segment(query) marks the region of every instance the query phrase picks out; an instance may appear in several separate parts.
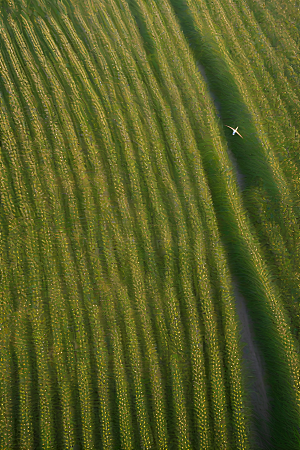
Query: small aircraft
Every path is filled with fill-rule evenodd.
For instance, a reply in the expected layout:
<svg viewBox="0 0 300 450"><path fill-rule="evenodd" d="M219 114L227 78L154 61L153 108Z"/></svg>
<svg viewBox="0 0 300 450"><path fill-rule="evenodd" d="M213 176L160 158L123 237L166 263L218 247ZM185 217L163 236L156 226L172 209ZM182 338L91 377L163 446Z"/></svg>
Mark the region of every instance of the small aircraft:
<svg viewBox="0 0 300 450"><path fill-rule="evenodd" d="M224 126L226 126L233 130L232 136L233 134L234 136L236 132L241 138L243 138L239 132L238 131L237 132L238 128L237 126L236 129L233 128L227 125Z"/></svg>

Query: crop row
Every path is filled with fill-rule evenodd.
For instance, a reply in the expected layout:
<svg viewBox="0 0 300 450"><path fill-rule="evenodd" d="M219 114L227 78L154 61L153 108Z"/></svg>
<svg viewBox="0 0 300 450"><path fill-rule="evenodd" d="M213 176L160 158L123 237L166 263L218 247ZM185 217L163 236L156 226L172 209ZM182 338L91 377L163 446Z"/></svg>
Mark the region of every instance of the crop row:
<svg viewBox="0 0 300 450"><path fill-rule="evenodd" d="M266 259L270 261L275 272L276 279L280 282L280 287L284 304L289 312L289 316L293 325L293 334L299 338L300 323L299 322L299 304L297 300L299 297L299 273L297 269L298 262L296 260L294 253L289 253L278 229L278 224L275 222L271 205L263 196L259 189L255 189L252 193L247 194L247 204L250 212L257 217L255 225L259 236L264 244L263 247L266 255Z"/></svg>
<svg viewBox="0 0 300 450"><path fill-rule="evenodd" d="M295 398L299 402L298 397L299 395L297 378L297 374L299 364L288 323L284 307L276 289L270 289L266 268L257 246L257 242L254 240L245 216L238 212L243 210L239 204L239 196L235 195L231 192L224 188L226 183L222 175L218 187L213 187L213 192L216 198L224 199L229 199L232 206L226 205L220 209L223 223L227 223L225 217L229 220L229 215L237 221L235 231L239 233L232 242L236 242L238 247L238 242L244 242L246 246L243 251L248 247L247 253L251 262L252 269L255 273L255 278L263 280L264 291L263 295L266 301L265 307L269 308L273 315L277 330L276 332L280 341L283 346L288 359L289 371L294 388ZM192 2L189 5L194 20L199 30L210 30L212 35L216 35L212 21L209 16L207 9L201 4L201 22ZM225 47L222 42L221 37L218 37L218 45L223 58L225 58L229 68L235 79L247 105L251 104L251 99L247 94L246 88L243 84L235 68L227 55ZM213 176L218 176L219 172L216 168L211 167L210 171ZM233 229L233 220L230 219L230 223L227 227L229 235ZM235 213L231 216L230 208L234 208ZM203 19L207 20L207 29L203 23ZM280 328L285 327L284 331ZM213 163L217 162L216 158ZM277 169L274 173L278 173ZM224 197L221 193L224 192Z"/></svg>
<svg viewBox="0 0 300 450"><path fill-rule="evenodd" d="M137 267L137 264L133 263L132 267L133 267L134 270L134 267ZM136 294L137 296L138 294L138 298L141 299L141 296L140 293ZM133 259L131 258L129 258L130 265L131 263L130 261ZM120 75L119 78L119 79L121 78L121 74L118 75ZM130 243L131 247L133 247L132 243L131 245ZM124 89L126 88L124 84ZM131 250L131 255L132 253L132 248ZM136 273L136 268L135 271ZM128 251L130 251L129 249ZM140 142L140 139L139 140ZM140 283L139 284L140 286Z"/></svg>
<svg viewBox="0 0 300 450"><path fill-rule="evenodd" d="M164 170L163 174L165 187L171 192L173 193L175 199L174 201L177 214L179 211L179 199L175 193L173 188L170 184L170 180L166 179L168 171L166 170L167 166L167 162L161 159L160 171ZM175 301L175 299L173 292L172 294L173 288L171 287L173 283L172 279L173 277L172 271L169 265L166 275L165 285L170 293L166 295L169 299L173 297ZM173 313L172 308L168 313L170 326L173 328L175 324L179 323L178 317L180 313L178 307L175 307L176 309ZM177 425L179 432L180 439L184 437L183 433L183 429L181 429L181 426L184 427L184 421L182 422L183 418L178 418ZM177 346L178 337L180 336L179 331L174 328L174 332L172 332L173 337L171 339L172 343ZM140 156L142 161L147 158L146 151L146 147L143 147L143 155ZM157 128L157 124L153 123L151 127L152 133ZM173 391L176 393L179 386L178 382L175 381L174 388L176 387L176 391ZM151 115L148 109L147 114L148 119L150 122ZM178 227L179 229L183 226L182 219ZM137 84L137 79L133 80L135 87ZM149 168L145 165L147 169L147 172L149 172ZM182 345L178 348L182 351ZM183 408L182 404L178 411ZM141 88L139 85L139 90L141 93ZM170 287L167 287L169 283L171 283ZM155 143L159 142L157 139ZM149 177L149 174L146 175ZM131 60L131 64L133 63ZM169 122L170 124L170 117ZM168 272L170 275L167 274Z"/></svg>
<svg viewBox="0 0 300 450"><path fill-rule="evenodd" d="M295 90L296 95L298 91L297 81L299 70L299 31L297 25L297 21L299 18L299 9L296 4L289 4L283 8L279 2L273 2L264 8L255 1L247 1L247 10L250 6L252 12L252 16L259 22L259 26L272 45L276 53L277 58L282 61L283 72Z"/></svg>
<svg viewBox="0 0 300 450"><path fill-rule="evenodd" d="M92 439L91 423L92 425L90 409L92 405L90 398L89 393L86 389L89 385L87 382L89 375L87 375L91 373L90 367L86 366L87 361L85 357L84 360L79 360L78 366L78 370L80 374L80 381L79 388L83 421L84 441L87 447L89 446L93 447ZM84 344L82 349L84 354L90 353L86 350L86 343L83 339L82 334L82 328L80 331L81 340L83 340ZM73 273L72 275L68 277L68 281L76 278ZM39 206L41 212L46 209L42 207L42 202ZM37 339L41 338L40 334L37 330ZM68 397L67 389L63 394ZM52 430L47 427L43 429L48 431ZM74 294L71 298L75 299L76 297ZM38 178L33 177L34 182ZM63 260L64 260L66 255L64 253ZM51 443L48 439L48 444L51 445ZM67 342L70 342L70 339L67 339ZM69 428L67 424L65 428ZM66 430L67 435L69 430ZM41 201L39 197L37 200ZM68 400L66 404L70 403ZM60 236L59 232L57 236ZM59 237L57 241L60 241ZM66 325L67 321L64 322ZM79 315L80 320L81 315ZM68 415L66 413L65 417ZM68 442L70 440L67 438Z"/></svg>
<svg viewBox="0 0 300 450"><path fill-rule="evenodd" d="M285 204L280 205L281 213L285 216L284 223L293 224L290 231L283 229L277 231L279 243L283 238L287 243L290 252L297 252L299 236L297 230L297 217L294 213L295 209L293 203L293 195L290 195L289 187L298 198L298 190L297 186L299 173L295 165L291 162L282 162L276 167L285 169L286 179L286 194L281 194ZM245 53L250 61L250 56L249 49L253 46L252 41L248 36L240 22L238 14L233 6L230 10L230 20L239 23L239 36L243 34L243 50L241 47L241 54ZM272 102L274 112L278 107L278 103L274 104L274 98L277 99L276 88L273 84L268 82L268 88L267 92L260 96L260 110L262 106L262 100L264 96L268 101ZM282 131L281 120L279 126L274 133L273 139L271 138L270 144L282 142L282 146L285 143L287 131L283 136ZM254 72L258 72L256 79L263 80L265 70L262 63L259 65L254 65ZM251 92L263 91L263 86L261 80ZM231 33L223 34L225 39L233 39L234 33L236 33L232 27ZM238 45L237 38L233 41L228 41L228 45ZM247 69L243 76L246 78L245 74L247 71L247 78L250 82L248 75L249 71L244 62L243 66ZM224 13L218 9L218 17L224 17ZM265 111L270 110L270 106L267 102L264 107ZM284 108L283 113L284 118L288 116L287 112ZM247 89L251 89L251 83L248 82ZM289 193L289 204L285 203ZM257 62L259 59L259 54L255 56ZM286 123L285 130L288 130L288 124ZM280 182L279 186L283 186L283 182ZM293 166L292 172L288 169ZM290 153L289 158L293 157ZM260 66L260 71L257 70ZM257 211L255 215L257 218ZM254 54L252 49L252 55Z"/></svg>
<svg viewBox="0 0 300 450"><path fill-rule="evenodd" d="M116 166L112 166L113 170L114 183L116 184L118 193L121 194L123 189L117 174L118 173L115 167ZM136 387L136 398L138 399L141 387L140 383L137 382ZM115 160L111 151L110 151L109 155L111 164L115 164ZM127 211L125 197L122 203L120 201L120 207L125 206L125 215ZM69 78L68 82L71 88L75 89L74 84L72 87L71 84L71 79ZM140 424L142 427L143 421L144 421L142 417L140 417ZM138 411L140 410L139 403L138 401L137 403ZM112 255L111 254L109 258L108 259L108 263L112 257ZM148 438L145 436L146 441L145 444L147 446L147 442ZM147 425L145 430L149 429L149 425ZM99 111L99 105L95 105L97 106ZM140 404L142 405L145 403L143 402ZM142 436L142 442L144 438ZM120 411L120 415L122 414ZM76 96L75 92L74 93ZM126 221L126 216L125 219ZM78 256L79 258L79 253Z"/></svg>
<svg viewBox="0 0 300 450"><path fill-rule="evenodd" d="M151 88L151 92L153 92L156 90L152 89ZM203 191L203 186L201 186L201 190ZM168 41L168 45L170 45L169 39ZM160 164L160 167L164 165L162 164ZM178 101L176 101L176 104L178 104ZM195 210L193 216L193 218L195 214ZM191 199L191 196L188 197ZM152 126L151 129L153 129ZM176 161L178 159L177 157ZM149 84L151 85L150 82ZM179 107L178 109L180 109ZM185 178L186 180L186 177Z"/></svg>
<svg viewBox="0 0 300 450"><path fill-rule="evenodd" d="M282 305L270 287L267 273L251 233L234 180L224 175L230 165L208 96L169 3L137 2L140 18L153 41L160 78L155 77L140 35L127 2L121 1L121 7L108 0L99 9L76 5L72 17L63 12L30 22L26 14L21 14L22 33L17 20L9 17L3 29L0 59L1 81L6 90L1 102L1 133L5 155L0 162L8 255L11 263L12 283L6 286L4 310L8 315L7 297L12 289L16 308L16 345L20 384L20 446L32 449L38 440L42 448L52 448L56 442L70 449L80 440L84 448L94 448L97 434L107 448L120 447L167 448L174 439L179 448L192 448L196 438L203 448L227 448L233 438L237 449L249 447L237 320L228 266L219 233L207 175L209 152L217 162L215 170L224 193L216 196L225 200L228 216L249 258L251 269L262 283L261 296L272 312L278 330L286 335L282 338L296 384L298 365ZM10 383L5 375L0 376L9 425L6 432L1 415L1 447L13 441ZM274 162L274 173L283 186L281 194L288 196L288 185ZM7 337L3 345L4 365L11 364ZM289 204L284 203L286 232L294 230L288 226ZM16 217L17 207L28 221L24 228ZM38 407L40 415L38 426L34 419ZM36 358L36 379L31 379ZM38 401L34 394L35 382L38 390ZM56 428L62 418L62 432ZM1 248L1 258L5 260L5 250ZM113 395L112 383L116 388L116 399ZM233 437L229 423L233 419ZM117 423L120 434L113 432ZM113 384L109 379L113 368ZM107 341L113 344L107 351Z"/></svg>
<svg viewBox="0 0 300 450"><path fill-rule="evenodd" d="M239 15L231 7L230 14L230 21L226 17L222 8L219 2L215 2L216 13L210 15L209 20L213 28L216 24L224 30L223 37L225 38L219 39L219 45L225 52L225 48L237 48L238 55L235 59L235 64L232 63L228 52L224 54L230 66L230 71L238 82L239 88L251 113L257 129L264 129L262 114L264 111L264 119L268 117L269 111L273 109L271 108L269 102L278 98L277 92L274 86L272 96L263 95L264 87L268 85L268 90L272 89L273 81L267 73L264 68L263 62L247 35L245 31L244 27L239 26L239 35L243 34L243 48L235 34L233 27L230 22L233 14L233 19ZM293 198L290 193L289 184L290 170L288 170L286 177L283 172L283 162L281 165L274 154L269 136L263 132L260 137L262 145L261 150L263 156L272 172L272 176L279 192L282 206L278 212L279 219L281 223L281 228L290 250L295 244L291 240L291 236L298 236L298 230L297 223L293 206ZM285 137L280 133L281 125L274 132L274 137L277 144L284 143ZM256 62L253 65L255 69L251 67L250 61ZM283 109L284 117L288 116L287 112ZM257 81L262 80L263 86ZM260 92L259 99L257 97L257 92ZM296 185L293 192L297 192ZM295 173L292 179L296 179ZM217 19L222 16L222 20ZM269 120L274 120L271 116ZM289 132L286 124L287 133ZM259 100L259 109L257 103Z"/></svg>
<svg viewBox="0 0 300 450"><path fill-rule="evenodd" d="M1 449L12 448L13 444L14 434L13 409L12 394L12 362L10 350L10 344L12 332L11 328L12 318L12 310L8 272L9 274L9 270L4 243L4 235L3 230L1 230L0 241L0 272L1 282L0 305L0 315L1 319L0 324L0 362L1 366L0 393L0 447ZM1 185L1 190L3 202L4 204L5 193L6 189L2 189ZM5 180L4 173L2 169L0 180Z"/></svg>
<svg viewBox="0 0 300 450"><path fill-rule="evenodd" d="M258 101L260 116L264 110L264 126L268 125L268 138L272 147L279 158L281 167L285 175L287 185L297 198L299 191L299 171L293 160L297 158L296 128L298 121L297 116L299 108L299 100L296 95L297 91L290 84L286 78L282 75L283 71L282 65L270 44L260 30L258 25L245 7L240 9L234 4L228 6L219 2L215 2L214 23L219 21L215 18L221 16L220 26L224 28L223 36L228 46L238 46L240 38L243 35L243 45L238 47L240 51L237 60L243 59L243 63L239 67L239 71L247 83L247 88L252 94L254 100L257 92L261 93ZM267 67L271 60L272 68ZM228 33L229 21L231 28Z"/></svg>
<svg viewBox="0 0 300 450"><path fill-rule="evenodd" d="M160 164L160 167L164 167L164 164ZM178 204L178 203L177 202L177 204ZM178 209L178 208L177 207L177 209Z"/></svg>

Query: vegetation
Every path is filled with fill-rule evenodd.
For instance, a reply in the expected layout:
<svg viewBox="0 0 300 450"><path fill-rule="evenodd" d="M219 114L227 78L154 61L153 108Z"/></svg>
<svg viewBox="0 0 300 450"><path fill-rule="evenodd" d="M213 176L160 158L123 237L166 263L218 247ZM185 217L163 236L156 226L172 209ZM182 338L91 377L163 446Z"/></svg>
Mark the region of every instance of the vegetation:
<svg viewBox="0 0 300 450"><path fill-rule="evenodd" d="M270 402L270 447L277 450L299 448L300 422L300 270L299 49L298 42L300 19L296 4L283 5L276 0L263 4L249 0L146 0L87 0L12 0L0 2L0 277L0 449L103 449L256 449L260 426L249 392L243 358L240 323L232 281L236 278L254 324L255 338L265 362ZM225 125L238 126L244 139L230 135ZM231 152L246 183L240 188Z"/></svg>

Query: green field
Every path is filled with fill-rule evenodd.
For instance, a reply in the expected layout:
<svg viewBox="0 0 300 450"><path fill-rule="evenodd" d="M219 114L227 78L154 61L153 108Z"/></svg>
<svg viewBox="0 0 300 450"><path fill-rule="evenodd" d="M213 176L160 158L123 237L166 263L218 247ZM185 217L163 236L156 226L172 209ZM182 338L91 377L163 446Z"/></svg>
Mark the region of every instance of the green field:
<svg viewBox="0 0 300 450"><path fill-rule="evenodd" d="M197 449L297 450L300 446L300 1L255 0L0 0L0 450ZM227 125L238 129L242 136L234 135Z"/></svg>

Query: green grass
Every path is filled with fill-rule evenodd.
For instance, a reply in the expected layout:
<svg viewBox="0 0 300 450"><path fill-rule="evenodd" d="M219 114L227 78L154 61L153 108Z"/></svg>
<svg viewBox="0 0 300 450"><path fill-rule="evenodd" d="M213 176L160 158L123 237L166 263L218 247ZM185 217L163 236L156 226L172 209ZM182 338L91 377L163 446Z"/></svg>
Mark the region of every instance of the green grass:
<svg viewBox="0 0 300 450"><path fill-rule="evenodd" d="M236 278L254 324L255 338L266 364L266 376L270 391L270 422L271 448L298 449L300 424L299 303L300 220L299 207L299 77L297 37L298 9L291 4L285 9L275 0L264 7L250 0L223 1L167 0L114 0L79 2L75 0L12 0L8 3L0 2L0 266L1 282L0 305L0 448L161 449L255 449L261 418L254 417L240 339L241 324L236 310L232 279ZM227 149L231 151L245 180L245 188L241 192ZM238 126L244 139L231 135L225 125ZM205 69L206 81L198 70L198 62ZM218 100L218 112L210 93Z"/></svg>

